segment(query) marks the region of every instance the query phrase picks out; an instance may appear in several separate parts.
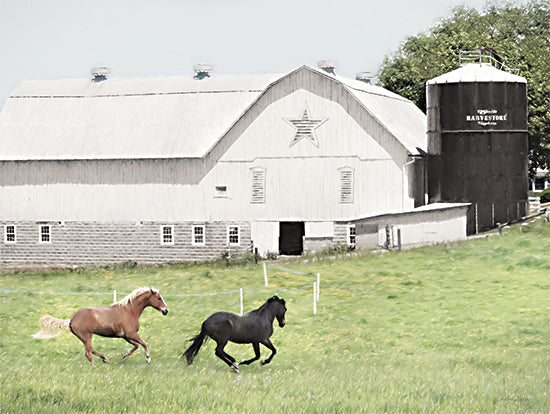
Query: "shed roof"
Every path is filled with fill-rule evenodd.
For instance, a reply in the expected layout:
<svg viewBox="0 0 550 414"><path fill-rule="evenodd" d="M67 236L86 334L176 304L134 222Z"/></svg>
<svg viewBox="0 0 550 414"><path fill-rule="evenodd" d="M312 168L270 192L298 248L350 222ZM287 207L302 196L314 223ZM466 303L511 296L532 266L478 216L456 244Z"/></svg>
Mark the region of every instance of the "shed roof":
<svg viewBox="0 0 550 414"><path fill-rule="evenodd" d="M288 74L236 75L215 74L200 80L190 76L110 78L96 83L88 79L41 80L25 81L13 91L0 114L0 160L33 160L189 158L203 158L232 126L239 117L243 115L266 90ZM411 102L382 88L362 82L338 76L333 77L348 91L413 154L426 147L424 114Z"/></svg>

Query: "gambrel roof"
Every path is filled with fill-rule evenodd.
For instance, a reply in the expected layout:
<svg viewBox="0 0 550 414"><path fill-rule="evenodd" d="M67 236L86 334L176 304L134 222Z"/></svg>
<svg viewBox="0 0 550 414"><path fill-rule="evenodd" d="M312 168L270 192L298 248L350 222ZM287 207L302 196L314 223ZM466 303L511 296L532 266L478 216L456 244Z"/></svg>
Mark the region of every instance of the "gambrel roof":
<svg viewBox="0 0 550 414"><path fill-rule="evenodd" d="M217 74L198 80L191 76L111 78L97 82L87 79L71 79L51 81L25 81L13 91L0 114L0 160L74 160L204 158L212 152L234 127L266 94L277 90L286 81L285 89L306 89L337 101L344 96L355 103L353 107L344 109L356 111L355 117L369 117L386 135L391 136L410 154L418 154L426 149L426 119L424 114L410 101L375 85L335 75L307 66L303 66L286 74L248 75L225 75ZM323 90L315 86L315 80L321 81Z"/></svg>

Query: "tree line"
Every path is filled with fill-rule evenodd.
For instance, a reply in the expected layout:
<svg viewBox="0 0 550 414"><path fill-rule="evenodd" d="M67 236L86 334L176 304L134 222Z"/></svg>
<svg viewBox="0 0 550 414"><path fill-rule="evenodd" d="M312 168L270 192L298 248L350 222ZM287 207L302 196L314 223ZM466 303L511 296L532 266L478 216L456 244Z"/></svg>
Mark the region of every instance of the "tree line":
<svg viewBox="0 0 550 414"><path fill-rule="evenodd" d="M537 168L550 169L550 0L530 0L525 2L510 2L498 5L494 3L489 4L481 11L465 6L455 7L448 17L442 19L428 31L406 38L397 51L385 58L377 75L380 85L411 100L422 110L426 112L426 81L458 68L460 50L476 50L482 47L492 48L503 58L507 66L520 69L520 75L527 79L528 91L528 120L530 163L530 175L534 173Z"/></svg>

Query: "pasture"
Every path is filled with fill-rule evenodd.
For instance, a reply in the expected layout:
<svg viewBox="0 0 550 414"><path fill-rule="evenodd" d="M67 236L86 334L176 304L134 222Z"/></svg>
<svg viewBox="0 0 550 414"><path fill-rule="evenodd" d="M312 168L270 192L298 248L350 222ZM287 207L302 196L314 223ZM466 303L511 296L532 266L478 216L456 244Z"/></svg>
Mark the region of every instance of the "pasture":
<svg viewBox="0 0 550 414"><path fill-rule="evenodd" d="M332 260L274 262L268 269L270 287L265 287L261 265L227 266L220 264L161 267L109 268L22 272L6 271L0 272L0 413L86 413L227 412L252 413L462 412L537 413L550 411L550 224L540 220L527 226L518 226L498 236L398 252L359 255ZM158 287L171 311L166 317L149 307L141 315L140 335L150 347L152 365L147 365L142 348L123 361L121 355L132 347L122 339L94 337L93 345L110 359L105 365L98 357L94 368L85 357L83 344L68 331L50 340L32 339L43 313L66 319L81 306L106 306L113 302L113 291L128 293L138 286ZM252 364L235 373L214 355L214 340L207 341L191 366L179 359L191 338L199 332L202 321L216 310L239 312L239 292L244 288L244 312L257 308L275 293L287 301L286 327L275 325L272 340L278 352L269 365ZM225 349L238 359L253 357L252 345L229 344ZM321 274L321 292L316 315L312 312L312 283L317 272ZM261 347L262 359L269 355L268 349Z"/></svg>

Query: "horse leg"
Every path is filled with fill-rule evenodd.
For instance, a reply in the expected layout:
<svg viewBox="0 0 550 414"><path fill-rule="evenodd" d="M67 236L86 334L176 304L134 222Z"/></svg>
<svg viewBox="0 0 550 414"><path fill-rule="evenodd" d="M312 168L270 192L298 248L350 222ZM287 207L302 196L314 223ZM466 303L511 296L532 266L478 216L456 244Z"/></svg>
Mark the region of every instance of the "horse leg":
<svg viewBox="0 0 550 414"><path fill-rule="evenodd" d="M92 349L92 353L95 355L100 357L104 363L107 363L108 361L107 357L103 354L99 352ZM90 342L90 350L91 348L91 340Z"/></svg>
<svg viewBox="0 0 550 414"><path fill-rule="evenodd" d="M260 362L260 365L264 365L270 363L273 358L277 352L275 347L273 345L269 338L268 338L265 340L261 341L262 344L272 351L271 355L267 359Z"/></svg>
<svg viewBox="0 0 550 414"><path fill-rule="evenodd" d="M149 350L147 345L140 337L137 332L129 336L124 337L125 340L134 345L135 348L130 351L129 351L128 355L134 352L137 347L136 343L140 345L144 348L146 355L146 360L148 364L151 364L151 360Z"/></svg>
<svg viewBox="0 0 550 414"><path fill-rule="evenodd" d="M259 343L255 342L253 344L252 343L255 354L255 357L248 360L241 360L239 363L240 366L242 364L247 365L259 359L260 357L260 348Z"/></svg>
<svg viewBox="0 0 550 414"><path fill-rule="evenodd" d="M78 332L71 328L74 335L82 341L85 347L85 352L86 356L92 365L95 366L95 362L93 359L92 354L99 356L103 361L104 363L108 362L108 361L105 355L97 351L93 351L91 343L92 341L92 334L88 332Z"/></svg>
<svg viewBox="0 0 550 414"><path fill-rule="evenodd" d="M123 353L122 355L122 359L123 359L129 356L135 352L138 349L139 343L136 342L128 338L125 338L126 341L130 343L133 347L131 350L126 353Z"/></svg>
<svg viewBox="0 0 550 414"><path fill-rule="evenodd" d="M227 343L227 341L219 341L221 342L217 342L216 350L215 351L215 355L217 356L228 365L236 372L238 373L239 372L238 368L238 364L237 364L235 359L224 351L224 348Z"/></svg>

